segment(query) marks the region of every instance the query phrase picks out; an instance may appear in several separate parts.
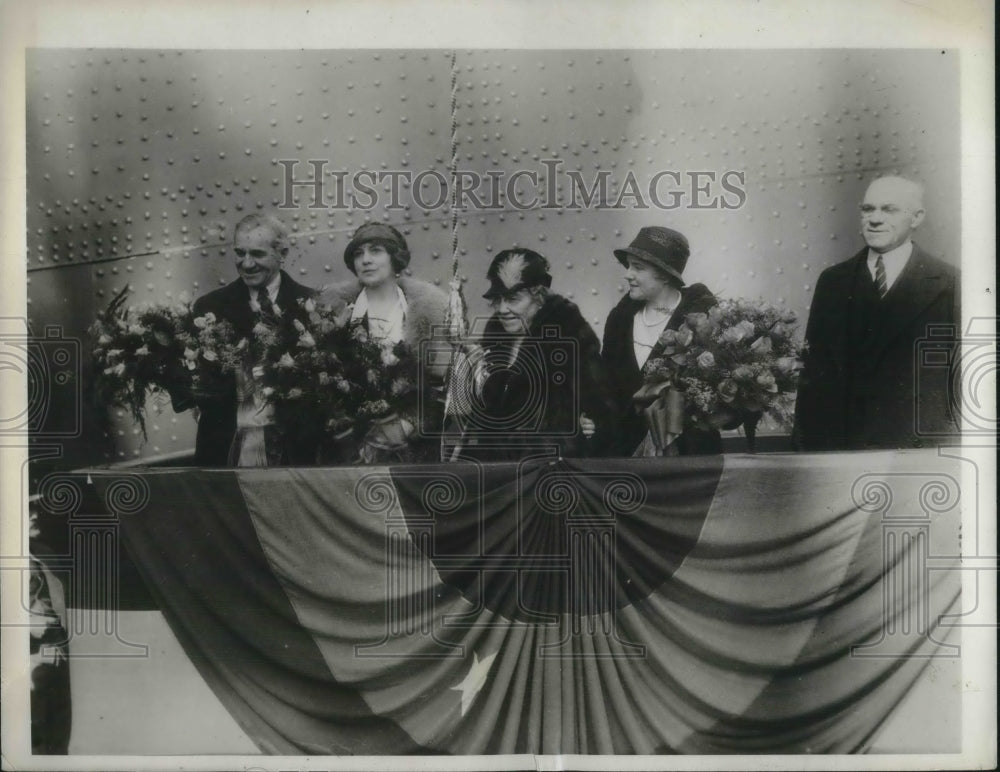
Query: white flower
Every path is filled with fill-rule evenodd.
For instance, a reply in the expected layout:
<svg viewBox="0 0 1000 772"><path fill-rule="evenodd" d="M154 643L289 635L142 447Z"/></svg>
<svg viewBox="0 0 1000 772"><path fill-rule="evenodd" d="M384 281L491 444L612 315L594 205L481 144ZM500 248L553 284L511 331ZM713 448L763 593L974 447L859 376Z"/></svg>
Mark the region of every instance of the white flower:
<svg viewBox="0 0 1000 772"><path fill-rule="evenodd" d="M277 363L279 367L291 368L295 367L295 363L293 358L286 351L282 356Z"/></svg>
<svg viewBox="0 0 1000 772"><path fill-rule="evenodd" d="M120 357L123 353L123 349L109 349L106 353L106 357L109 361L116 358Z"/></svg>
<svg viewBox="0 0 1000 772"><path fill-rule="evenodd" d="M708 351L703 351L697 358L697 362L703 369L709 369L715 366L715 362L714 355Z"/></svg>
<svg viewBox="0 0 1000 772"><path fill-rule="evenodd" d="M272 396L275 390L271 387L264 387L261 391L262 395L266 398L268 398Z"/></svg>
<svg viewBox="0 0 1000 772"><path fill-rule="evenodd" d="M146 331L141 325L137 324L130 324L128 327L128 333L136 335L141 335Z"/></svg>
<svg viewBox="0 0 1000 772"><path fill-rule="evenodd" d="M779 372L787 374L792 372L800 368L798 359L794 357L781 357L776 360L776 366Z"/></svg>
<svg viewBox="0 0 1000 772"><path fill-rule="evenodd" d="M737 343L746 338L748 334L741 324L728 328L721 333L721 340L724 342L733 343ZM752 333L752 328L750 332Z"/></svg>
<svg viewBox="0 0 1000 772"><path fill-rule="evenodd" d="M304 307L307 313L313 313L316 309L316 304L312 298L307 298L304 303Z"/></svg>
<svg viewBox="0 0 1000 772"><path fill-rule="evenodd" d="M328 385L331 381L329 374L325 371L318 372L318 381L320 385Z"/></svg>
<svg viewBox="0 0 1000 772"><path fill-rule="evenodd" d="M293 319L293 325L300 334L306 331L304 324L298 319Z"/></svg>
<svg viewBox="0 0 1000 772"><path fill-rule="evenodd" d="M313 348L316 346L316 342L312 335L308 332L303 332L300 336L298 343L299 346L305 348Z"/></svg>
<svg viewBox="0 0 1000 772"><path fill-rule="evenodd" d="M112 368L113 373L120 376L124 374L125 370L125 363L119 363Z"/></svg>
<svg viewBox="0 0 1000 772"><path fill-rule="evenodd" d="M290 399L297 399L301 398L304 393L302 389L297 387L294 387L288 391L287 397Z"/></svg>
<svg viewBox="0 0 1000 772"><path fill-rule="evenodd" d="M205 316L198 316L193 319L193 324L199 329L204 329L208 323Z"/></svg>
<svg viewBox="0 0 1000 772"><path fill-rule="evenodd" d="M106 345L112 342L112 338L106 334L102 334L98 339L98 345Z"/></svg>
<svg viewBox="0 0 1000 772"><path fill-rule="evenodd" d="M217 354L211 349L206 349L208 350L203 351L202 355L207 361L214 362L218 360Z"/></svg>
<svg viewBox="0 0 1000 772"><path fill-rule="evenodd" d="M217 320L215 314L212 312L207 312L203 317L208 324L214 324Z"/></svg>
<svg viewBox="0 0 1000 772"><path fill-rule="evenodd" d="M254 365L251 371L252 377L255 379L261 379L264 375L264 370L263 366L259 365Z"/></svg>
<svg viewBox="0 0 1000 772"><path fill-rule="evenodd" d="M185 359L192 362L197 359L198 353L190 348L185 348L183 355Z"/></svg>
<svg viewBox="0 0 1000 772"><path fill-rule="evenodd" d="M398 363L399 359L393 351L391 347L383 347L381 351L381 360L384 366L390 367Z"/></svg>
<svg viewBox="0 0 1000 772"><path fill-rule="evenodd" d="M135 355L140 356L146 356L150 354L148 347L145 345L142 346L135 351Z"/></svg>

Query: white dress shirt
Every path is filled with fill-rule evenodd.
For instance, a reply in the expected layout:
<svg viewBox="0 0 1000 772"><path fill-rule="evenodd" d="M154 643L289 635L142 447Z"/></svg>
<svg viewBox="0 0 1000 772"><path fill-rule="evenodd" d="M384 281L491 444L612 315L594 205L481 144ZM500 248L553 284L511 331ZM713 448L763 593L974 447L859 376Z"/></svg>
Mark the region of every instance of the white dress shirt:
<svg viewBox="0 0 1000 772"><path fill-rule="evenodd" d="M266 287L269 298L276 309L281 310L277 305L277 298L280 286L281 275L278 272ZM251 309L256 312L260 310L260 306L258 298L260 288L250 288L250 301Z"/></svg>
<svg viewBox="0 0 1000 772"><path fill-rule="evenodd" d="M385 319L373 316L370 312L370 303L366 290L362 289L355 302L352 313L352 322L361 321L367 314L369 334L377 341L395 344L403 340L405 331L405 318L409 307L402 289L397 286L397 301L389 310Z"/></svg>
<svg viewBox="0 0 1000 772"><path fill-rule="evenodd" d="M262 467L267 465L265 428L273 423L273 411L259 387L258 379L261 369L258 363L247 363L236 370L237 394L237 430L234 440L237 465L241 467ZM281 312L276 302L280 284L280 272L264 287L276 311ZM250 288L250 304L252 311L260 312L259 294L261 288Z"/></svg>
<svg viewBox="0 0 1000 772"><path fill-rule="evenodd" d="M892 288L905 266L913 251L913 242L908 240L898 247L882 254L883 262L886 275L886 282L887 290ZM879 253L869 248L867 265L872 277L873 281L877 281L876 276L876 263Z"/></svg>

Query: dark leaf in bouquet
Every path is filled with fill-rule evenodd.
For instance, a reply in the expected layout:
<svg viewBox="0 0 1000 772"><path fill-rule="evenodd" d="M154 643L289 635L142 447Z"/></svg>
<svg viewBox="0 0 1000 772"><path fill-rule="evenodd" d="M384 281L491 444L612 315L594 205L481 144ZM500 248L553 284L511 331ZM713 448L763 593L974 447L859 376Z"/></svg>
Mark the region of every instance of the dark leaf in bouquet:
<svg viewBox="0 0 1000 772"><path fill-rule="evenodd" d="M115 295L109 303L104 313L106 318L110 319L121 316L124 301L131 289L130 285L127 285Z"/></svg>
<svg viewBox="0 0 1000 772"><path fill-rule="evenodd" d="M727 403L730 403L734 401L739 393L739 386L733 379L724 379L719 385L717 389L720 399Z"/></svg>

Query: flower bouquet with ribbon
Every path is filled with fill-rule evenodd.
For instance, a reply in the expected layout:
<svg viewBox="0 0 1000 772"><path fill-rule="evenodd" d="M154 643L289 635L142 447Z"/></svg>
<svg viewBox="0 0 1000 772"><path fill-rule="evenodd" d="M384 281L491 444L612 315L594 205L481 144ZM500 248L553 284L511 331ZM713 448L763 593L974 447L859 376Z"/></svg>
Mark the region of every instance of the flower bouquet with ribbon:
<svg viewBox="0 0 1000 772"><path fill-rule="evenodd" d="M645 417L649 430L648 439L652 444L652 448L643 450L641 455L676 455L676 446L673 441L684 431L684 416L685 404L683 394L675 388L669 379L656 383L645 383L633 397L634 405Z"/></svg>
<svg viewBox="0 0 1000 772"><path fill-rule="evenodd" d="M261 380L263 392L275 409L275 420L287 436L317 436L320 463L369 462L387 453L405 453L415 423L407 417L416 414L418 373L416 357L405 343L382 343L371 337L361 321L351 322L349 310L336 313L334 309L311 299L304 301L305 319L295 319L289 329L292 335L272 340L264 353Z"/></svg>
<svg viewBox="0 0 1000 772"><path fill-rule="evenodd" d="M676 330L665 329L643 371L644 385L634 397L637 407L645 412L650 425L650 439L660 452L677 436L676 426L706 429L731 429L742 426L752 453L757 423L765 412L785 426L791 422L800 364L801 345L794 338L796 327L796 314L767 304L741 300L722 300L707 313L689 314Z"/></svg>

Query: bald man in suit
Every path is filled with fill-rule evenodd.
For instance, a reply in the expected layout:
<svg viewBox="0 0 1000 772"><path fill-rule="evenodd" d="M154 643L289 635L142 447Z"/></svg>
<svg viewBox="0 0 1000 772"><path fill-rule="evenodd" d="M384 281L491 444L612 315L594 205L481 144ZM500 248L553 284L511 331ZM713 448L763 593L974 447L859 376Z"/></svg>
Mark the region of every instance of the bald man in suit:
<svg viewBox="0 0 1000 772"><path fill-rule="evenodd" d="M861 231L867 246L855 256L824 271L817 282L806 331L807 352L797 399L795 435L801 450L839 450L919 447L957 438L958 430L949 395L949 367L925 367L922 353L935 348L945 357L951 357L959 318L957 270L928 254L912 241L912 235L924 220L923 190L918 183L896 176L878 178L868 187L861 208Z"/></svg>

